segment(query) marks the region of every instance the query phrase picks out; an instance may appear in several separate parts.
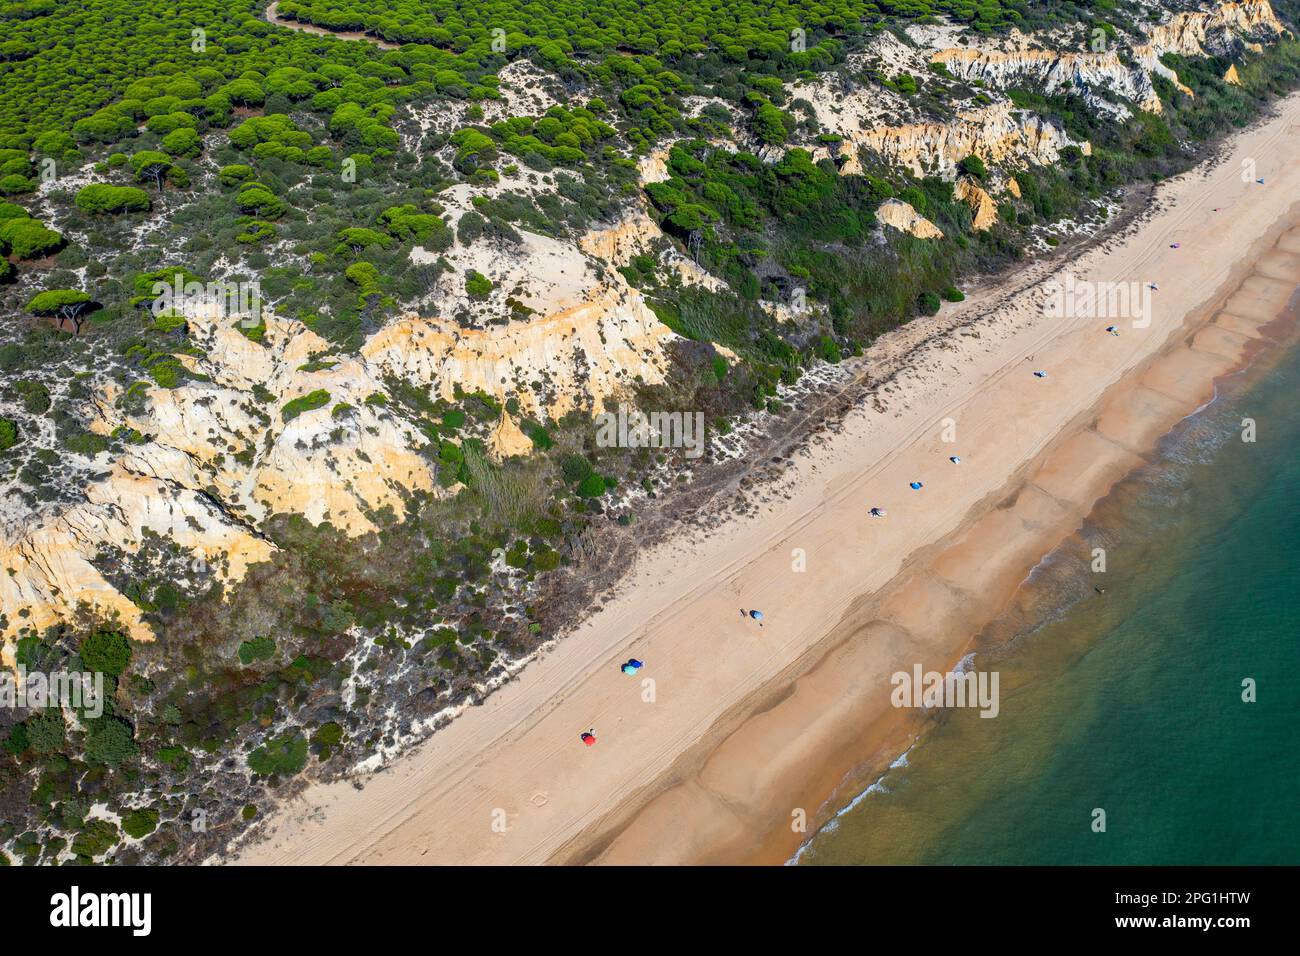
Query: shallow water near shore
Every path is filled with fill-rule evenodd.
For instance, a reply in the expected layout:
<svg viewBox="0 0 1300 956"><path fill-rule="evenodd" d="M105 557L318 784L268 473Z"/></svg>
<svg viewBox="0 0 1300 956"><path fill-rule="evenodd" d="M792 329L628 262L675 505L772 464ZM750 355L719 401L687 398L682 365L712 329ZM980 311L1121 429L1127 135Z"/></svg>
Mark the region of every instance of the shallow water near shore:
<svg viewBox="0 0 1300 956"><path fill-rule="evenodd" d="M996 719L981 719L975 709L947 711L880 780L812 838L797 859L802 864L1294 864L1300 857L1300 754L1293 743L1300 691L1295 675L1300 654L1300 433L1300 348L1291 322L1285 347L1271 349L1248 370L1222 381L1215 401L1183 422L1161 442L1150 463L1116 487L1077 534L1039 564L1011 607L976 639L974 669L1001 673L1001 711ZM1093 548L1106 549L1106 573L1092 572ZM1257 684L1257 703L1242 702L1243 679ZM1242 441L1242 419L1256 421L1256 442ZM1096 809L1105 810L1105 832L1093 832Z"/></svg>

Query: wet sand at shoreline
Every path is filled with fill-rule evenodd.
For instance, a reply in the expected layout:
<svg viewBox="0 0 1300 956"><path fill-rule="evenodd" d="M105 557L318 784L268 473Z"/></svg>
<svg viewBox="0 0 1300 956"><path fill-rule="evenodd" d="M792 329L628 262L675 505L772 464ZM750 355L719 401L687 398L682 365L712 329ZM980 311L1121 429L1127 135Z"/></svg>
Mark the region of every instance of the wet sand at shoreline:
<svg viewBox="0 0 1300 956"><path fill-rule="evenodd" d="M860 407L825 442L794 457L786 498L696 539L674 542L643 557L616 598L524 674L357 790L347 783L315 786L270 823L270 839L244 850L246 862L483 863L542 862L780 862L805 836L790 831L791 811L805 808L809 834L863 778L901 753L920 726L919 717L889 706L889 674L903 668L945 669L958 659L976 630L1002 608L1033 565L1073 530L1111 485L1139 463L1157 438L1211 396L1214 378L1238 367L1300 280L1300 238L1280 216L1300 194L1300 167L1286 164L1300 140L1289 128L1300 114L1300 99L1291 97L1272 120L1235 138L1220 166L1193 171L1160 187L1163 207L1135 233L1109 242L1065 267L1083 279L1158 282L1152 325L1107 336L1104 319L1044 317L1041 295L1020 295L897 377L885 411ZM1268 188L1240 181L1238 159L1249 156L1268 174ZM628 655L647 661L636 681L616 670ZM761 630L737 612L752 606L765 611ZM599 745L582 748L577 733L596 726ZM942 421L955 421L958 442L942 442ZM887 508L888 518L868 517L872 504ZM802 551L807 570L795 570L795 549ZM648 701L643 678L655 681Z"/></svg>

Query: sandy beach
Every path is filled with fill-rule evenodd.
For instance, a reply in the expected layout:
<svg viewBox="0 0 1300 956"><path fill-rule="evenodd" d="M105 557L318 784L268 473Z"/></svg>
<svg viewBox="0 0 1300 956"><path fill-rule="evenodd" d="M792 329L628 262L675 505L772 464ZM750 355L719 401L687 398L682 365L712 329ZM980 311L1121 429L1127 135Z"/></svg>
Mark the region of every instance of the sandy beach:
<svg viewBox="0 0 1300 956"><path fill-rule="evenodd" d="M891 707L889 675L898 670L944 670L960 659L979 628L1005 606L1034 564L1074 529L1112 485L1140 462L1163 433L1213 395L1214 380L1247 361L1300 282L1300 163L1300 95L1294 95L1269 120L1231 139L1218 163L1160 184L1155 210L1144 222L1067 263L1035 264L1011 278L1016 291L989 289L893 335L894 341L918 342L930 328L956 327L917 350L879 398L852 410L839 430L798 453L761 512L645 552L611 601L508 685L358 788L347 782L313 786L260 828L267 838L237 851L240 863L501 864L561 862L640 863L779 863L914 739L923 722L917 712ZM1082 280L1155 284L1150 324L1093 315L1046 316L1044 282L1058 271ZM631 656L647 662L635 678L622 675L617 665ZM584 748L577 735L591 727L599 743ZM742 612L762 608L762 628ZM1243 176L1243 160L1254 161L1254 177Z"/></svg>

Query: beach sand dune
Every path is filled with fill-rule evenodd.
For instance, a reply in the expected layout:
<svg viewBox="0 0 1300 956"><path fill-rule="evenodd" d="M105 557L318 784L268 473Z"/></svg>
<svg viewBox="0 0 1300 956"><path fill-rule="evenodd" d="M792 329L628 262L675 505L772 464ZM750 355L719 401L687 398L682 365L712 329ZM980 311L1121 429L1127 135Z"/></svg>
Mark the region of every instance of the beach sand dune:
<svg viewBox="0 0 1300 956"><path fill-rule="evenodd" d="M852 410L837 431L795 457L778 491L758 512L645 553L615 598L522 675L359 789L346 782L312 787L265 826L266 840L243 848L241 863L779 862L914 740L925 724L919 711L891 707L889 677L895 670L950 668L968 649L979 628L1011 600L1030 567L1073 531L1115 481L1142 460L1159 436L1213 394L1214 379L1248 359L1295 289L1300 233L1289 230L1300 194L1300 97L1290 97L1271 120L1234 138L1219 165L1160 184L1159 209L1141 226L1065 265L1078 279L1157 283L1151 325L1105 334L1105 318L1044 316L1041 294L986 291L942 312L933 328L957 315L982 316L977 324L917 353L881 400ZM1266 187L1239 182L1244 157L1278 165ZM923 341L927 323L916 321L880 344ZM647 662L635 680L620 674L616 664L631 655ZM762 629L738 611L756 606L766 612ZM578 732L595 726L600 743L584 748ZM942 442L946 424L955 426L956 442ZM868 517L872 505L887 509L887 518Z"/></svg>

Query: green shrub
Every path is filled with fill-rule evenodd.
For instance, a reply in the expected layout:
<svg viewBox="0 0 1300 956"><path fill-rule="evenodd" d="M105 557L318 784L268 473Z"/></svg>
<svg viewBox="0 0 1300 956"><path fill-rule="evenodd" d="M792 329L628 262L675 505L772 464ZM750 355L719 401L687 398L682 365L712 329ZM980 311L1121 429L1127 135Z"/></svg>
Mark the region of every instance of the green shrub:
<svg viewBox="0 0 1300 956"><path fill-rule="evenodd" d="M282 409L282 420L287 423L305 412L319 408L329 403L331 397L329 392L323 389L319 389L294 399L285 404Z"/></svg>
<svg viewBox="0 0 1300 956"><path fill-rule="evenodd" d="M160 762L179 772L184 772L190 765L189 753L183 746L170 746L161 748L157 751L157 757Z"/></svg>
<svg viewBox="0 0 1300 956"><path fill-rule="evenodd" d="M0 251L7 249L19 259L32 259L48 255L58 250L63 244L63 236L56 231L48 228L38 221L30 218L9 218L0 220Z"/></svg>
<svg viewBox="0 0 1300 956"><path fill-rule="evenodd" d="M120 839L118 828L109 820L95 819L87 822L84 827L73 840L72 849L77 856L91 859L101 856L117 845Z"/></svg>
<svg viewBox="0 0 1300 956"><path fill-rule="evenodd" d="M274 656L277 647L273 638L262 636L243 642L238 649L238 655L240 662L246 666L258 661L267 660Z"/></svg>
<svg viewBox="0 0 1300 956"><path fill-rule="evenodd" d="M14 195L34 191L36 183L28 177L17 173L0 176L0 195Z"/></svg>
<svg viewBox="0 0 1300 956"><path fill-rule="evenodd" d="M247 761L250 770L261 776L270 776L274 774L291 775L298 773L306 765L308 754L308 741L299 733L286 733L266 743L249 754Z"/></svg>
<svg viewBox="0 0 1300 956"><path fill-rule="evenodd" d="M341 742L343 735L343 729L339 723L330 721L317 728L311 739L311 743L328 747L336 746Z"/></svg>
<svg viewBox="0 0 1300 956"><path fill-rule="evenodd" d="M561 471L567 483L576 483L583 480L593 473L593 466L584 456L576 454L565 455L560 463Z"/></svg>
<svg viewBox="0 0 1300 956"><path fill-rule="evenodd" d="M444 440L439 443L439 459L443 464L450 465L458 465L463 462L463 453L461 447L454 442L448 440Z"/></svg>
<svg viewBox="0 0 1300 956"><path fill-rule="evenodd" d="M140 839L157 829L160 817L159 811L152 808L140 808L129 812L122 819L122 829L129 836L135 839Z"/></svg>
<svg viewBox="0 0 1300 956"><path fill-rule="evenodd" d="M228 187L238 186L254 178L255 172L251 166L240 164L234 164L221 167L218 173L218 179L221 184Z"/></svg>
<svg viewBox="0 0 1300 956"><path fill-rule="evenodd" d="M183 315L172 311L165 311L154 316L153 326L155 330L165 333L186 329L187 321Z"/></svg>
<svg viewBox="0 0 1300 956"><path fill-rule="evenodd" d="M191 157L197 155L201 149L201 139L195 130L187 128L179 128L164 136L161 142L164 151L174 157Z"/></svg>
<svg viewBox="0 0 1300 956"><path fill-rule="evenodd" d="M113 676L120 676L130 663L132 652L129 639L122 633L117 631L99 631L88 636L82 643L79 651L84 667L93 672L99 672Z"/></svg>
<svg viewBox="0 0 1300 956"><path fill-rule="evenodd" d="M148 375L161 387L170 389L177 387L180 383L184 369L180 362L171 355L161 355L151 360L147 367Z"/></svg>
<svg viewBox="0 0 1300 956"><path fill-rule="evenodd" d="M277 230L274 224L261 220L252 219L248 221L241 232L236 235L236 242L243 244L252 244L277 237Z"/></svg>
<svg viewBox="0 0 1300 956"><path fill-rule="evenodd" d="M465 284L466 292L471 298L481 300L487 298L493 288L493 283L485 276L474 270L467 270Z"/></svg>
<svg viewBox="0 0 1300 956"><path fill-rule="evenodd" d="M151 202L148 196L143 190L136 187L126 187L103 184L93 184L83 187L76 195L74 201L77 207L87 212L95 214L146 211L151 208Z"/></svg>
<svg viewBox="0 0 1300 956"><path fill-rule="evenodd" d="M43 755L53 754L63 750L66 730L64 719L60 711L55 708L31 717L25 721L29 745L35 753Z"/></svg>
<svg viewBox="0 0 1300 956"><path fill-rule="evenodd" d="M595 473L590 474L579 483L577 489L578 494L587 498L594 498L602 496L607 491L607 486L605 478Z"/></svg>
<svg viewBox="0 0 1300 956"><path fill-rule="evenodd" d="M363 290L373 289L379 284L380 274L378 270L371 262L359 261L347 267L344 274L348 280Z"/></svg>
<svg viewBox="0 0 1300 956"><path fill-rule="evenodd" d="M85 748L87 759L92 763L113 767L119 766L136 755L138 751L131 726L117 718L105 716L88 721Z"/></svg>
<svg viewBox="0 0 1300 956"><path fill-rule="evenodd" d="M973 177L981 180L987 177L988 170L981 158L975 155L970 155L963 159L959 164L961 171Z"/></svg>
<svg viewBox="0 0 1300 956"><path fill-rule="evenodd" d="M67 437L63 439L62 444L69 451L89 457L93 457L106 451L110 445L107 437L88 431L83 431Z"/></svg>

